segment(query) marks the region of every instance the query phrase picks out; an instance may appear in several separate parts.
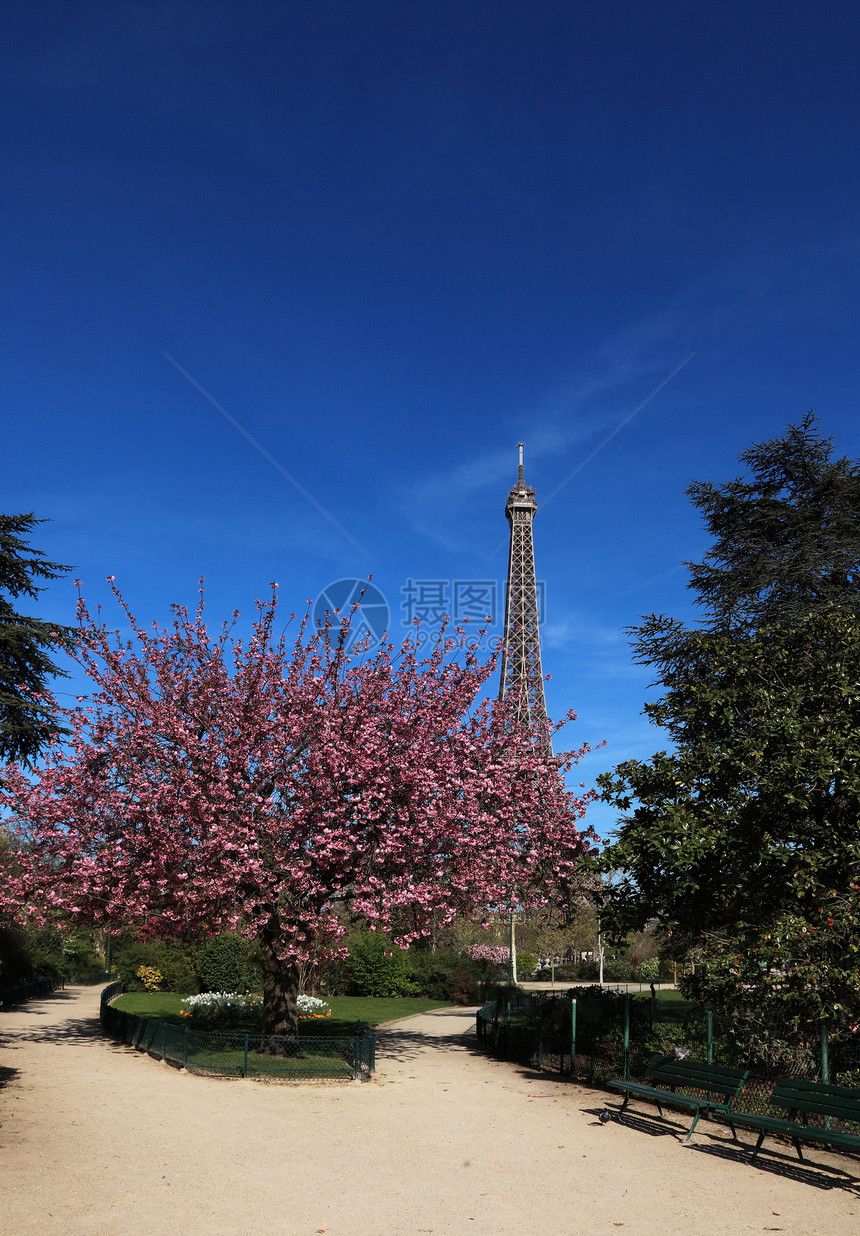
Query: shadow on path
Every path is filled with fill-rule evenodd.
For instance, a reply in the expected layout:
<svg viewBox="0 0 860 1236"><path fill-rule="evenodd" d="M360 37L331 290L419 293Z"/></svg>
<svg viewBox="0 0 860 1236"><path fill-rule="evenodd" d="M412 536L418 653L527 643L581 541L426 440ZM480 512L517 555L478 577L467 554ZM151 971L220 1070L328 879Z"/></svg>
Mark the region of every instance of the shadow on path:
<svg viewBox="0 0 860 1236"><path fill-rule="evenodd" d="M743 1165L751 1169L827 1191L837 1189L860 1197L860 1179L844 1169L812 1160L801 1161L792 1156L775 1153L761 1155L752 1161L753 1142L728 1140L729 1129L725 1127L725 1137L719 1137L700 1124L688 1149L695 1153ZM582 1108L584 1112L595 1116L596 1125L601 1110L613 1110L613 1120L602 1126L609 1130L613 1122L652 1137L673 1137L681 1141L687 1132L687 1126L664 1119L650 1119L648 1115L628 1109L621 1117L617 1109L604 1104L604 1107Z"/></svg>
<svg viewBox="0 0 860 1236"><path fill-rule="evenodd" d="M420 1054L431 1052L448 1053L455 1051L477 1054L474 1042L470 1045L463 1030L445 1034L432 1034L425 1031L393 1030L382 1030L377 1032L377 1057L399 1061L409 1060Z"/></svg>
<svg viewBox="0 0 860 1236"><path fill-rule="evenodd" d="M97 1018L70 1018L58 1023L43 1025L34 1025L7 1031L0 1035L0 1045L7 1049L14 1049L24 1043L52 1043L74 1045L100 1040L106 1044L113 1042L103 1035L100 1023Z"/></svg>
<svg viewBox="0 0 860 1236"><path fill-rule="evenodd" d="M612 1120L623 1126L651 1137L671 1137L680 1140L687 1134L688 1126L681 1126L668 1121L652 1120L646 1115L628 1110L623 1117L619 1117L616 1109ZM604 1106L599 1108L583 1108L582 1110L597 1117L600 1111L613 1109Z"/></svg>
<svg viewBox="0 0 860 1236"><path fill-rule="evenodd" d="M20 1076L20 1071L16 1068L5 1066L0 1066L0 1088L6 1086L9 1082L17 1080Z"/></svg>
<svg viewBox="0 0 860 1236"><path fill-rule="evenodd" d="M697 1153L735 1162L744 1162L753 1170L791 1180L823 1190L837 1189L860 1196L860 1179L845 1170L812 1160L801 1160L772 1152L760 1154L755 1160L751 1160L752 1144L717 1141L713 1141L709 1144L691 1144L690 1148Z"/></svg>
<svg viewBox="0 0 860 1236"><path fill-rule="evenodd" d="M48 1016L56 1011L51 1006L61 1005L65 1002L76 1001L80 996L80 989L59 989L53 993L47 993L16 1003L11 1003L0 1009L0 1016L13 1013L17 1016L29 1014L37 1016Z"/></svg>

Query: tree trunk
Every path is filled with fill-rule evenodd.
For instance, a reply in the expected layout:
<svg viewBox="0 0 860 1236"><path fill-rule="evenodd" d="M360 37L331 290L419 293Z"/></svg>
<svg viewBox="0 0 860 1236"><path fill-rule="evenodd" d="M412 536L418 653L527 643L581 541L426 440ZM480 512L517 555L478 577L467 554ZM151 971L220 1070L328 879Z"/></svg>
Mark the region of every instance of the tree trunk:
<svg viewBox="0 0 860 1236"><path fill-rule="evenodd" d="M273 938L264 932L260 941L264 961L263 1012L263 1035L281 1039L298 1039L297 999L299 986L299 967L296 963L283 961L277 956ZM297 1046L281 1042L272 1042L262 1049L268 1054L281 1055L294 1055Z"/></svg>

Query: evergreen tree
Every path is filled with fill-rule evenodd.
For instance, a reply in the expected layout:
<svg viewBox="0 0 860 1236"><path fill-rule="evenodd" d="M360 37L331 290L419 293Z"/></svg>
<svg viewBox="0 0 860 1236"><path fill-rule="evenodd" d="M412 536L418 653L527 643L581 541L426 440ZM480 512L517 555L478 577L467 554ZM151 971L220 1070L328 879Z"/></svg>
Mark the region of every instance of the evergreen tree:
<svg viewBox="0 0 860 1236"><path fill-rule="evenodd" d="M47 682L53 675L66 676L54 663L49 654L58 644L70 644L74 638L74 630L18 613L16 603L21 596L36 599L41 589L36 580L57 578L71 570L69 566L48 561L41 552L28 544L29 534L41 520L30 514L0 515L0 759L30 763L52 735L61 732L56 722L54 705Z"/></svg>
<svg viewBox="0 0 860 1236"><path fill-rule="evenodd" d="M657 667L662 698L645 706L646 715L668 735L675 749L656 753L649 761L630 760L599 779L604 798L622 813L617 839L600 862L614 877L601 920L615 935L657 920L664 933L690 945L706 960L703 995L724 1007L776 996L800 1015L856 1022L860 999L856 978L860 949L860 466L852 460L834 458L811 413L782 437L754 445L740 457L751 469L749 476L721 485L696 483L687 490L716 540L702 563L687 565L706 620L695 629L663 615L652 615L633 631L636 660Z"/></svg>
<svg viewBox="0 0 860 1236"><path fill-rule="evenodd" d="M775 624L795 625L805 615L828 606L860 615L860 464L845 457L833 459L833 440L821 435L815 415L810 411L799 425L789 425L783 436L753 445L739 456L750 472L726 483L693 482L686 491L715 541L701 563L687 563L696 602L704 612L703 625L714 632L743 636ZM668 669L687 659L686 638L689 632L677 619L653 613L630 630L636 661Z"/></svg>

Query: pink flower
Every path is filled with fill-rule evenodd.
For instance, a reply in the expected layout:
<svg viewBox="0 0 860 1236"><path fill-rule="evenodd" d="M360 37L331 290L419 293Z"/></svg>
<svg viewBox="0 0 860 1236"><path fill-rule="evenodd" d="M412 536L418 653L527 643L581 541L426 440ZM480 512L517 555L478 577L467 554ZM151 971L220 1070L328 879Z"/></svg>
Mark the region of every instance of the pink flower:
<svg viewBox="0 0 860 1236"><path fill-rule="evenodd" d="M306 613L294 641L283 638L276 593L259 608L247 639L207 631L202 598L192 614L177 606L167 627L139 622L116 589L111 590L123 612L123 638L80 601L80 661L93 686L69 712L69 737L49 748L40 769L4 774L0 795L3 818L25 821L34 846L0 851L0 913L29 906L35 914L98 915L105 928L141 922L150 936L219 931L241 922L247 935L271 929L273 905L278 906L274 959L286 965L345 956L335 912L347 888L355 908L379 930L390 932L407 908L409 925L385 945L405 947L467 904L476 910L504 902L515 887L523 905L547 904L547 884L558 889L558 901L579 882L578 861L595 839L591 830L572 827L596 794L571 797L564 776L587 748L544 759L529 732L511 731L504 708L481 697L495 667L467 646L460 659L445 658L445 640L412 638L352 657L335 629L319 630ZM478 944L475 959L507 965L507 948Z"/></svg>

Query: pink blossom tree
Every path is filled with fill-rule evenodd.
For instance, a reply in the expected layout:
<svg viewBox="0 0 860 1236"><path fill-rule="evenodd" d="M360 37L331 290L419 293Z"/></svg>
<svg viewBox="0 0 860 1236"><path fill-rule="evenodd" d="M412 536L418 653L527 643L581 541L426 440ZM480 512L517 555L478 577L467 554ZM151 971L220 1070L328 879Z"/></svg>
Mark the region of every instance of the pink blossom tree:
<svg viewBox="0 0 860 1236"><path fill-rule="evenodd" d="M495 663L481 658L478 639L467 639L459 652L445 633L423 658L412 642L348 651L349 615L332 628L310 629L306 615L293 638L277 634L275 585L247 640L235 638L227 624L213 637L204 620L202 587L196 613L175 606L172 626L142 628L114 588L133 634L125 641L79 603L80 639L76 656L93 683L93 695L66 713L71 737L54 743L36 771L9 764L0 780L0 800L12 841L0 858L0 907L37 922L56 920L135 930L139 936L193 936L229 927L258 940L265 960L264 1033L295 1035L299 967L310 959L336 955L346 919L361 916L374 928L392 933L403 946L462 911L548 901L575 913L582 858L594 836L578 827L588 800L567 790L564 775L585 749L553 757L510 721L504 704L476 700Z"/></svg>
<svg viewBox="0 0 860 1236"><path fill-rule="evenodd" d="M470 959L480 962L484 962L498 967L509 964L510 950L507 946L499 946L484 944L471 944L466 949L466 954Z"/></svg>

